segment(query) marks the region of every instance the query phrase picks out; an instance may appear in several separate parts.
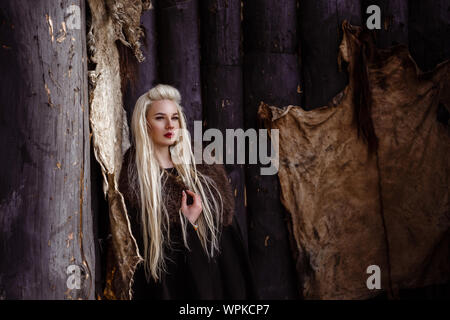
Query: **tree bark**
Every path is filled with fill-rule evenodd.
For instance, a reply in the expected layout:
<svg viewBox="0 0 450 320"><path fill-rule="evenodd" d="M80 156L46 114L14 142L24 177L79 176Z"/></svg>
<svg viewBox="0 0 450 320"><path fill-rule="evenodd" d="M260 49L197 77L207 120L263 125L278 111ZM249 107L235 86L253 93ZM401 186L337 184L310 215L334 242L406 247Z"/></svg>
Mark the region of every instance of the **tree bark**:
<svg viewBox="0 0 450 320"><path fill-rule="evenodd" d="M201 23L202 71L202 87L204 111L203 116L207 128L218 128L226 138L226 129L244 128L243 113L243 96L241 46L241 0L210 0L201 2ZM226 149L225 139L223 152L225 167L234 191L236 209L235 213L243 235L245 245L248 249L247 218L246 214L244 190L245 178L243 165L238 165L234 156L234 163L226 163L226 153L232 151L236 155L235 150Z"/></svg>
<svg viewBox="0 0 450 320"><path fill-rule="evenodd" d="M324 0L306 0L300 2L300 30L303 90L303 107L308 110L325 105L337 94L344 88L348 81L346 74L339 71L337 60L338 60L339 45L342 38L342 22L346 20L355 25L361 25L361 13L359 1L349 0L336 0L332 1Z"/></svg>
<svg viewBox="0 0 450 320"><path fill-rule="evenodd" d="M186 114L188 130L193 135L194 121L202 121L202 108L200 74L200 59L198 13L198 0L161 0L156 3L157 25L157 30L159 42L158 47L159 75L159 79L164 83L175 86L180 92L182 97L182 105Z"/></svg>
<svg viewBox="0 0 450 320"><path fill-rule="evenodd" d="M291 104L300 106L300 82L298 69L296 0L290 1L276 1L244 2L243 17L245 53L244 58L244 118L246 129L253 128L259 128L257 121L257 110L261 100L269 104L285 106ZM281 206L279 181L276 175L260 175L260 165L246 165L246 181L247 207L249 214L249 250L255 273L256 282L259 286L259 294L262 299L292 299L298 297L298 291L292 256L290 251L285 209Z"/></svg>
<svg viewBox="0 0 450 320"><path fill-rule="evenodd" d="M95 271L93 222L91 209L90 184L89 122L88 118L86 50L85 39L85 2L78 0L61 0L57 6L50 0L33 2L20 0L0 2L0 37L2 46L0 50L1 79L0 136L0 148L5 151L1 159L0 205L2 214L0 222L0 299L94 299Z"/></svg>

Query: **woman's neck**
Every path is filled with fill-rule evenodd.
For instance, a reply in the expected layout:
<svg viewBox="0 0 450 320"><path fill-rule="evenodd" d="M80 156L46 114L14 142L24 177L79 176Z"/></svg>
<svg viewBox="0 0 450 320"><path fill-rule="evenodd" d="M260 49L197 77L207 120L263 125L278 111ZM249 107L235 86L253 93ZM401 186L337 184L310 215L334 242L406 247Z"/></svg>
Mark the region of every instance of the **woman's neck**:
<svg viewBox="0 0 450 320"><path fill-rule="evenodd" d="M174 166L172 161L169 149L169 147L165 146L161 147L155 146L155 155L158 162L161 168L170 168Z"/></svg>

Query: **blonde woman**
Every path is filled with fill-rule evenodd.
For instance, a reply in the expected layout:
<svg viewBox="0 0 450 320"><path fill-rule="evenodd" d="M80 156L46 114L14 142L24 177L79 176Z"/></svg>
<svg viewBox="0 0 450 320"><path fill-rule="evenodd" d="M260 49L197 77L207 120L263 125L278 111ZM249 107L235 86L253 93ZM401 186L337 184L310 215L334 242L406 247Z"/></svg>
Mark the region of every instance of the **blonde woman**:
<svg viewBox="0 0 450 320"><path fill-rule="evenodd" d="M239 299L256 298L247 254L243 248L241 236L234 218L234 198L222 165L196 165L181 103L180 92L172 86L160 84L148 91L137 100L131 122L133 145L126 153L120 177L119 188L124 195L133 232L144 260L138 267L133 280L133 299Z"/></svg>

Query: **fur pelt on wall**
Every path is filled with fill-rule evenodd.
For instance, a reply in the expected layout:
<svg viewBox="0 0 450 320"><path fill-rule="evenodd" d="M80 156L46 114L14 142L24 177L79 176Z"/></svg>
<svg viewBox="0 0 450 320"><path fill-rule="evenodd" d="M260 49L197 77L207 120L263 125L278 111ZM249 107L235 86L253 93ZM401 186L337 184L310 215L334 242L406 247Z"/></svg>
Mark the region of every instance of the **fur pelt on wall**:
<svg viewBox="0 0 450 320"><path fill-rule="evenodd" d="M345 22L343 26L344 36L341 46L341 57L348 63L349 85L327 105L310 111L294 106L282 108L262 104L259 113L267 128L279 130L280 161L279 176L282 191L281 200L292 217L292 232L297 247L296 266L305 299L366 299L385 291L394 298L399 289L416 288L450 281L450 140L449 127L437 121L437 109L440 104L449 107L450 61L444 62L428 73L421 73L405 46L400 45L383 50L377 49L366 32ZM380 268L380 290L368 288L367 281L373 272L367 269L374 264Z"/></svg>
<svg viewBox="0 0 450 320"><path fill-rule="evenodd" d="M143 60L139 41L143 33L140 27L141 11L151 9L151 0L88 0L90 17L87 22L89 28L87 36L90 69L88 73L89 79L89 111L94 155L100 166L103 179L103 192L108 201L111 238L111 246L115 249L108 254L114 253L114 259L121 262L120 267L113 268L111 273L107 275L104 293L106 298L115 299L130 299L132 278L137 265L143 259L139 254L136 241L132 234L123 197L118 190L118 179L124 153L130 145L129 138L129 130L126 119L126 113L123 107L122 99L119 55L116 43L118 41L131 49L139 62ZM110 288L120 288L124 289L115 292Z"/></svg>

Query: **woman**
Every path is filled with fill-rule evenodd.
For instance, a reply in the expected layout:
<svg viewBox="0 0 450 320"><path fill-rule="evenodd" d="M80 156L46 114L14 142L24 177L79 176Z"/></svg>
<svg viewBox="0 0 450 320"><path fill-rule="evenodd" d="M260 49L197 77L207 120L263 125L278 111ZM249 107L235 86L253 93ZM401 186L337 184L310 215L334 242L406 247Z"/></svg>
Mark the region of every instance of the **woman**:
<svg viewBox="0 0 450 320"><path fill-rule="evenodd" d="M222 165L196 165L192 150L184 114L180 105L181 98L178 90L170 86L160 84L141 96L137 101L131 121L133 145L125 155L120 177L119 188L124 194L132 229L144 260L138 267L134 277L133 288L133 299L247 299L256 297L247 255L243 247L240 233L234 218L234 198Z"/></svg>

